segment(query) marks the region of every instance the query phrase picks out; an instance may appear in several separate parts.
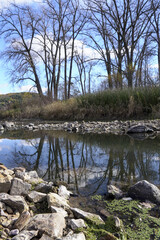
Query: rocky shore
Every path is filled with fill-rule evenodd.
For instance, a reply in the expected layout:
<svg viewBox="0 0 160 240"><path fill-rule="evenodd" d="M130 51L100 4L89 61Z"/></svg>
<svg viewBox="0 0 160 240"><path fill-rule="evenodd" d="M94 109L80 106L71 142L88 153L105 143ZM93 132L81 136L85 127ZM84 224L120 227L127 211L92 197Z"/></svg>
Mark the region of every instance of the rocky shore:
<svg viewBox="0 0 160 240"><path fill-rule="evenodd" d="M136 183L134 186L130 187L128 191L124 192L118 188L111 185L105 187L108 188L106 200L101 202L100 196L93 196L93 208L99 209L99 213L97 214L82 210L74 206L77 197L62 184L55 185L51 182L47 182L39 178L36 171L27 172L23 167L17 167L13 169L8 169L2 164L0 164L0 239L27 240L93 240L140 239L159 239L160 235L160 207L160 190L154 185L144 180ZM70 201L71 196L76 199L71 204ZM139 236L133 237L138 231ZM153 234L156 238L150 238Z"/></svg>
<svg viewBox="0 0 160 240"><path fill-rule="evenodd" d="M53 123L48 123L38 122L38 121L34 123L20 122L10 122L6 121L0 123L0 131L2 132L6 130L17 130L21 129L30 130L62 130L70 132L91 133L100 133L98 134L105 133L120 134L143 133L156 134L160 132L160 120L153 120L133 121L135 120L129 121L122 121L114 120L116 121L108 122L104 122L94 121L84 122L86 121L79 122L75 121L75 122Z"/></svg>

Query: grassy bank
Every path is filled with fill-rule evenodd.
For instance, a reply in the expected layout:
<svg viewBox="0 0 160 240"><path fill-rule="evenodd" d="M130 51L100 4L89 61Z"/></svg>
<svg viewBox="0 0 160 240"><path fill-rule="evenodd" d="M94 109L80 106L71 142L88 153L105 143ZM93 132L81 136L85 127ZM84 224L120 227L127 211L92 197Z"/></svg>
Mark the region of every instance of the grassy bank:
<svg viewBox="0 0 160 240"><path fill-rule="evenodd" d="M160 117L160 87L153 87L151 88L128 89L118 90L109 90L86 95L75 98L70 99L66 101L59 101L44 105L40 100L36 94L32 94L26 93L16 94L11 96L12 100L5 100L5 95L0 95L0 119L9 118L13 119L30 118L39 118L47 120L100 120L127 119L158 118ZM3 96L3 102L2 100L2 96Z"/></svg>

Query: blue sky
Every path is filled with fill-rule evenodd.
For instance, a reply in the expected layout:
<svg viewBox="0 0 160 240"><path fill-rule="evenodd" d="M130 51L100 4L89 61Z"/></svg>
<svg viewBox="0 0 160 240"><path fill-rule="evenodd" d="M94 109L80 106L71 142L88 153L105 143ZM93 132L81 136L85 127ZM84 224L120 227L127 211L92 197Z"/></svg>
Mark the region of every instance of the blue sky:
<svg viewBox="0 0 160 240"><path fill-rule="evenodd" d="M5 64L1 59L0 62L0 94L3 94L15 92L20 92L29 91L31 87L31 85L27 83L26 85L14 85L10 83L10 81L9 77L7 73L7 67L6 69ZM35 2L39 2L42 0L0 0L0 9L5 8L3 7L9 6L9 4L14 2L18 4L22 4ZM4 42L1 38L0 41L0 50L3 50L5 46L4 43Z"/></svg>
<svg viewBox="0 0 160 240"><path fill-rule="evenodd" d="M30 91L30 90L32 86L30 82L24 84L26 85L14 85L10 83L9 75L7 74L7 70L6 65L1 59L0 61L0 94L3 94L15 92L23 92ZM0 9L2 9L7 6L9 6L9 3L13 3L14 2L20 4L30 3L37 2L39 3L43 1L41 0L0 0ZM85 48L84 51L87 56L92 56L91 59L96 53L90 48ZM157 66L158 68L157 61L157 57L151 60L153 61L149 67L154 70L157 71ZM3 40L1 38L0 40L0 51L4 49L5 45ZM77 41L77 45L78 49L80 47L81 49L81 44L83 44L79 41ZM100 70L99 68L98 70ZM97 72L97 69L96 70Z"/></svg>

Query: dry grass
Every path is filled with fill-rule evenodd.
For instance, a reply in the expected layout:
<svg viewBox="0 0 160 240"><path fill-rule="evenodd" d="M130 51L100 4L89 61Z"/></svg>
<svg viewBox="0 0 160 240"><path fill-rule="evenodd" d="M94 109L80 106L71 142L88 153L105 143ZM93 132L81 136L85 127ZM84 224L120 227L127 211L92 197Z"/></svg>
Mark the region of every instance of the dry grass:
<svg viewBox="0 0 160 240"><path fill-rule="evenodd" d="M156 118L160 116L160 87L153 87L155 88L130 89L116 90L110 91L112 90L90 94L76 98L72 98L66 101L59 101L48 104L45 105L41 103L39 98L33 98L29 97L24 98L21 104L15 103L9 107L3 109L0 113L0 118L16 118L20 119L25 118L31 119L32 118L40 118L44 120L98 120L129 119Z"/></svg>

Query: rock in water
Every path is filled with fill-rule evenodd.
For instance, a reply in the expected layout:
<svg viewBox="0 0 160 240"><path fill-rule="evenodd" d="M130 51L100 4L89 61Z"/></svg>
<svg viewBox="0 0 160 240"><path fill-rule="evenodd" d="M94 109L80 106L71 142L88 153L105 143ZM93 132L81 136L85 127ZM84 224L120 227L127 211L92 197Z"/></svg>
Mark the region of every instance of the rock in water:
<svg viewBox="0 0 160 240"><path fill-rule="evenodd" d="M160 190L154 185L145 180L143 180L136 183L136 184L129 188L128 193L129 196L134 199L138 199L143 201L148 200L155 203L160 203Z"/></svg>

